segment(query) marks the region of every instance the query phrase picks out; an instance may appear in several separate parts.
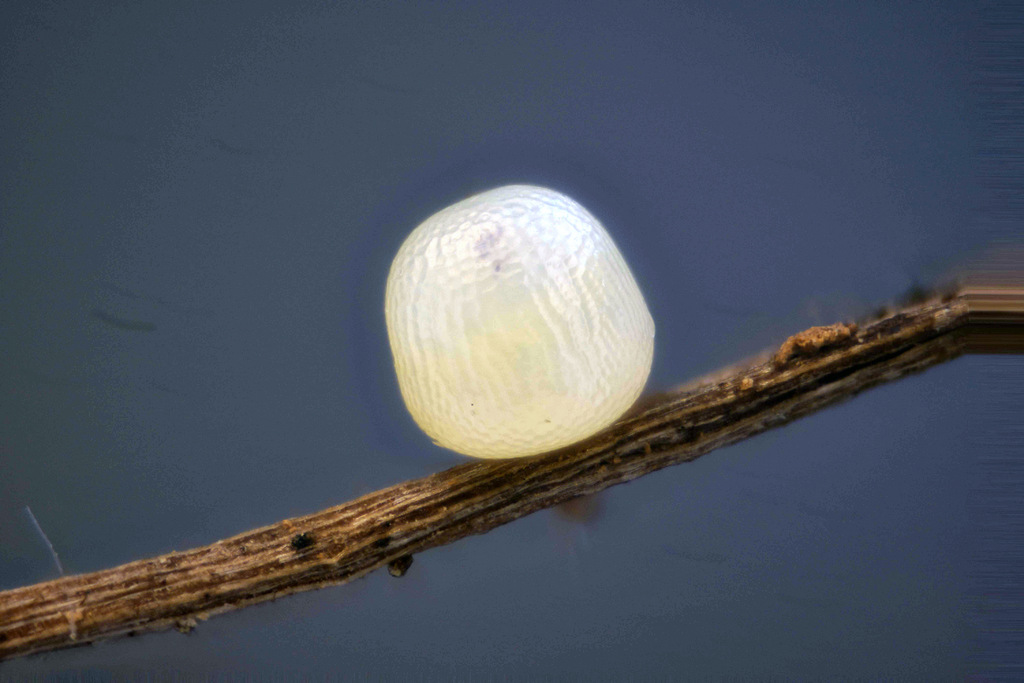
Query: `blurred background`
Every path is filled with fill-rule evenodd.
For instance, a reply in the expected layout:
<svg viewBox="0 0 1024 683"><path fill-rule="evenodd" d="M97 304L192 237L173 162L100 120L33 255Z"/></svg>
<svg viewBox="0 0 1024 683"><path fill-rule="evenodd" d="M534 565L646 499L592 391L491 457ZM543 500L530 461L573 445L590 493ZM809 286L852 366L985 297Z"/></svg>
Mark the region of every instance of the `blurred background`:
<svg viewBox="0 0 1024 683"><path fill-rule="evenodd" d="M423 218L470 193L513 182L541 183L571 195L601 219L627 257L658 326L650 390L663 389L756 353L803 328L861 316L918 284L931 284L1020 225L986 209L1000 197L984 184L990 103L984 96L987 6L971 3L544 2L488 3L87 3L10 1L0 14L0 590L54 578L57 570L24 507L29 505L69 572L86 572L209 542L459 464L464 458L433 446L411 421L398 393L383 321L383 292L390 260L407 233ZM1014 607L986 584L991 560L1012 540L992 531L991 489L1006 481L1018 443L1005 436L1024 386L1024 365L1018 357L966 357L696 461L613 489L585 504L537 514L487 534L419 555L402 580L381 571L356 582L213 618L189 635L162 633L4 663L0 675L169 673L617 679L632 677L960 679L989 667L991 614Z"/></svg>

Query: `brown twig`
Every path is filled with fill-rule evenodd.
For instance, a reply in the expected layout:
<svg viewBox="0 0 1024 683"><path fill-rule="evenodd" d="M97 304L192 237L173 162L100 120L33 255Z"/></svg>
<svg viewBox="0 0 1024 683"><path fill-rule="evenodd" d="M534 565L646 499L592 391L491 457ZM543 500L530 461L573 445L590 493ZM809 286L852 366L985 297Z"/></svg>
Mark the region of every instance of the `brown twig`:
<svg viewBox="0 0 1024 683"><path fill-rule="evenodd" d="M174 627L187 632L209 616L302 591L347 582L386 565L396 577L408 570L413 554L486 531L537 511L700 456L841 401L866 389L930 367L962 354L969 307L967 296L959 295L916 304L860 327L844 324L812 329L793 336L771 357L693 388L672 391L645 401L645 407L585 443L551 454L516 460L470 462L418 480L406 482L314 514L290 519L202 547L152 558L89 574L66 577L0 593L0 659L94 642L100 639Z"/></svg>

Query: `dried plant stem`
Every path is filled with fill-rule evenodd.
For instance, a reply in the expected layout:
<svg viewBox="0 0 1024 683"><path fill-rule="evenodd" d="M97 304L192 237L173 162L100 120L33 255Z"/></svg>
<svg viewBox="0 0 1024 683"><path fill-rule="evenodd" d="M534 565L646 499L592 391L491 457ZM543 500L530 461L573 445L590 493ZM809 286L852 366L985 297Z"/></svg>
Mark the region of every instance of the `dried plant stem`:
<svg viewBox="0 0 1024 683"><path fill-rule="evenodd" d="M100 639L173 627L187 631L209 616L319 587L344 583L390 564L393 575L404 573L412 555L475 534L480 534L531 513L697 457L851 397L861 391L954 358L963 352L969 305L963 294L914 305L861 327L842 324L811 329L790 338L770 359L723 373L713 381L647 399L644 408L585 443L552 454L517 460L470 462L418 480L406 482L317 513L280 522L193 550L176 552L85 575L70 576L0 593L0 659L93 642Z"/></svg>

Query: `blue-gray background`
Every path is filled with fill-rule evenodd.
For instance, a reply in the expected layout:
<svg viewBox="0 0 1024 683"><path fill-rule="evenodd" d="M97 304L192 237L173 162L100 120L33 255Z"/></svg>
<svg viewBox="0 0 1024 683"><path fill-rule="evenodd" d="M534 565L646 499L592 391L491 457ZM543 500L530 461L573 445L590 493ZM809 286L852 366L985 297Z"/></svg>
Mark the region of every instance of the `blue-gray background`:
<svg viewBox="0 0 1024 683"><path fill-rule="evenodd" d="M432 446L405 412L390 363L381 300L390 258L419 219L473 192L513 181L544 184L570 194L603 220L631 264L658 325L651 389L664 388L758 352L803 327L860 315L916 283L937 279L991 239L995 230L978 226L974 152L981 125L971 72L977 16L971 3L699 3L290 3L272 4L7 2L0 29L0 589L52 578L56 570L23 508L29 504L70 571L84 572L208 542L458 464L463 458ZM614 679L629 675L963 678L975 648L971 504L983 441L971 417L995 400L982 380L990 359L964 358L700 460L608 491L580 516L548 510L488 534L422 554L402 581L384 574L212 619L187 637L173 632L15 661L1 675L85 670L521 677L567 675Z"/></svg>

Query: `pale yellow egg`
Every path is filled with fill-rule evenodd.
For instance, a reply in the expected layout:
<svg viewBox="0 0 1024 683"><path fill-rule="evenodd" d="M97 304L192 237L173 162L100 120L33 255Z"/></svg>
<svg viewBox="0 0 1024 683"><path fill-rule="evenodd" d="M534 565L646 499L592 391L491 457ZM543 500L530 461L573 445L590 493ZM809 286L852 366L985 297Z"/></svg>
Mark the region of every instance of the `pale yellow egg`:
<svg viewBox="0 0 1024 683"><path fill-rule="evenodd" d="M633 404L646 383L653 357L654 324L641 293L623 257L599 221L575 201L553 189L514 184L474 195L429 217L408 236L392 263L385 294L386 322L401 393L414 420L439 445L476 458L503 458L533 455L575 443L610 425Z"/></svg>

